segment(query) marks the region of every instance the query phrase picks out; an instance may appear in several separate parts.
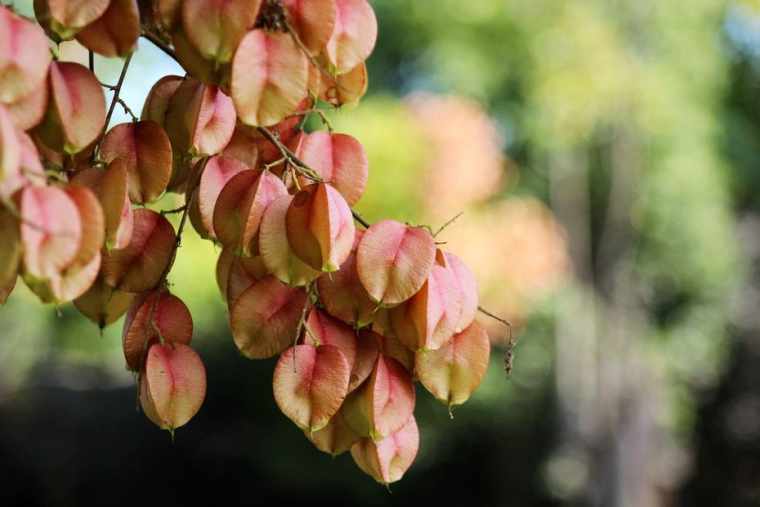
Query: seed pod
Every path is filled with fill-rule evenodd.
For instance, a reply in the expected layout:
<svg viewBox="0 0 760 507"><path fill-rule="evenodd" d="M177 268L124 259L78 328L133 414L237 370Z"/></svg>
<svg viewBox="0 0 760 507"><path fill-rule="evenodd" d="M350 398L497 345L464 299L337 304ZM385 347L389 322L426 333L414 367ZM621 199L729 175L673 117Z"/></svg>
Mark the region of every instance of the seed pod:
<svg viewBox="0 0 760 507"><path fill-rule="evenodd" d="M357 269L360 281L371 298L376 302L385 306L394 306L410 298L418 292L429 276L435 257L435 245L432 235L424 228L407 226L392 220L385 220L374 224L365 232L357 250Z"/></svg>
<svg viewBox="0 0 760 507"><path fill-rule="evenodd" d="M406 347L413 351L438 349L451 338L455 331L456 325L461 313L462 301L452 272L446 265L442 252L438 251L436 260L425 283L415 295L400 305L388 310L392 332Z"/></svg>
<svg viewBox="0 0 760 507"><path fill-rule="evenodd" d="M235 108L231 99L216 86L204 84L194 78L186 78L178 87L169 101L165 116L165 127L172 141L172 145L175 151L193 156L211 156L221 152L231 139L235 127L236 117Z"/></svg>
<svg viewBox="0 0 760 507"><path fill-rule="evenodd" d="M72 183L83 185L91 189L97 196L104 214L105 224L105 239L107 248L121 249L126 247L130 242L134 226L134 219L128 194L127 163L123 158L117 158L104 170L93 168L86 168L75 173L71 179Z"/></svg>
<svg viewBox="0 0 760 507"><path fill-rule="evenodd" d="M370 298L359 279L356 264L356 249L363 233L358 227L355 233L354 245L350 254L343 263L338 271L328 276L321 276L317 281L319 293L326 310L331 315L358 328L366 326L372 322L377 306Z"/></svg>
<svg viewBox="0 0 760 507"><path fill-rule="evenodd" d="M281 355L275 368L273 382L274 398L280 410L300 428L312 432L323 429L339 409L347 393L350 373L350 368L343 353L336 347L329 345L314 346L310 345L298 345L288 349Z"/></svg>
<svg viewBox="0 0 760 507"><path fill-rule="evenodd" d="M269 275L260 256L252 257L246 257L235 253L233 249L224 248L219 256L216 268L216 281L223 299L227 302L229 306L232 306L239 296L255 282L260 280Z"/></svg>
<svg viewBox="0 0 760 507"><path fill-rule="evenodd" d="M312 432L304 429L305 436L321 451L336 456L349 450L360 438L346 423L342 415L342 411L339 410L330 420L328 424L322 429Z"/></svg>
<svg viewBox="0 0 760 507"><path fill-rule="evenodd" d="M74 305L83 315L102 329L114 322L127 312L135 296L134 294L118 290L108 286L101 277L98 277L86 292L78 298L74 300Z"/></svg>
<svg viewBox="0 0 760 507"><path fill-rule="evenodd" d="M315 308L311 310L305 324L306 332L304 338L304 343L316 346L327 345L332 345L338 348L344 355L348 363L351 372L348 391L352 391L365 381L371 373L377 358L378 350L377 344L372 340L359 339L355 330Z"/></svg>
<svg viewBox="0 0 760 507"><path fill-rule="evenodd" d="M151 210L142 208L134 210L134 228L130 242L124 249L115 249L107 253L103 261L103 273L105 281L109 286L128 292L141 292L154 288L159 282L162 275L171 261L175 249L176 238L172 225L161 215Z"/></svg>
<svg viewBox="0 0 760 507"><path fill-rule="evenodd" d="M478 287L474 275L467 265L458 257L452 253L446 251L445 258L447 267L452 272L456 289L458 293L457 298L461 301L460 310L456 319L455 332L460 333L470 325L474 320L478 310Z"/></svg>
<svg viewBox="0 0 760 507"><path fill-rule="evenodd" d="M437 399L450 407L463 404L479 386L488 367L490 351L490 341L486 331L476 322L472 322L468 328L456 335L438 350L417 352L415 371L422 384Z"/></svg>
<svg viewBox="0 0 760 507"><path fill-rule="evenodd" d="M158 80L153 86L146 97L141 115L141 119L144 121L148 120L153 121L165 128L166 114L172 97L184 80L181 76L171 75L167 75Z"/></svg>
<svg viewBox="0 0 760 507"><path fill-rule="evenodd" d="M320 275L320 271L315 270L302 261L292 250L288 240L286 217L293 196L285 195L274 200L267 208L262 218L258 244L260 253L263 261L268 270L282 282L292 286L303 286L313 281Z"/></svg>
<svg viewBox="0 0 760 507"><path fill-rule="evenodd" d="M200 358L190 346L179 343L162 345L157 343L150 347L145 364L140 376L140 404L146 416L160 428L172 431L186 424L198 411L202 405L206 394L206 371Z"/></svg>
<svg viewBox="0 0 760 507"><path fill-rule="evenodd" d="M222 2L215 0L186 0L182 3L181 14L183 30L189 41L202 58L220 64L229 63L241 40L246 33L254 24L263 0L229 0Z"/></svg>
<svg viewBox="0 0 760 507"><path fill-rule="evenodd" d="M35 89L39 88L45 79L51 59L48 43L43 31L35 24L15 14L8 7L0 6L0 103L6 104L13 103L21 99Z"/></svg>
<svg viewBox="0 0 760 507"><path fill-rule="evenodd" d="M409 374L403 366L395 360L379 354L372 373L365 383L348 396L345 402L344 416L349 426L359 435L379 440L391 434L400 429L413 413L415 402L415 391Z"/></svg>
<svg viewBox="0 0 760 507"><path fill-rule="evenodd" d="M97 19L78 32L76 38L83 46L92 51L107 57L122 57L126 56L136 49L138 39L140 35L140 15L137 0L110 0L107 10Z"/></svg>
<svg viewBox="0 0 760 507"><path fill-rule="evenodd" d="M164 130L159 124L152 121L142 121L120 124L112 128L103 139L100 150L100 156L107 164L119 158L125 160L128 179L128 190L130 198L134 203L143 204L157 200L167 188L172 172L172 146L168 136Z"/></svg>
<svg viewBox="0 0 760 507"><path fill-rule="evenodd" d="M34 9L37 20L51 35L54 40L67 40L72 38L83 28L96 20L104 14L109 5L111 0L34 0Z"/></svg>
<svg viewBox="0 0 760 507"><path fill-rule="evenodd" d="M295 342L300 319L304 306L308 302L304 290L288 287L272 276L267 276L253 284L239 296L230 309L230 325L235 343L242 354L251 359L259 359L271 357L281 352Z"/></svg>
<svg viewBox="0 0 760 507"><path fill-rule="evenodd" d="M213 227L214 211L217 200L223 188L229 180L237 174L249 168L238 160L222 156L215 156L207 160L196 191L188 200L190 207L190 217L194 227L201 237L212 239L216 238Z"/></svg>
<svg viewBox="0 0 760 507"><path fill-rule="evenodd" d="M313 56L320 54L324 49L333 32L337 13L335 0L283 0L282 4L286 9L289 22L303 44Z"/></svg>
<svg viewBox="0 0 760 507"><path fill-rule="evenodd" d="M378 442L368 438L363 438L353 445L351 449L351 454L356 464L364 472L372 477L378 482L386 485L400 480L411 465L415 458L419 447L419 433L415 418L412 415L402 428Z"/></svg>
<svg viewBox="0 0 760 507"><path fill-rule="evenodd" d="M336 22L331 37L326 46L326 54L331 63L335 66L338 74L347 72L366 60L373 51L377 37L377 21L374 11L367 0L335 0L337 8Z"/></svg>
<svg viewBox="0 0 760 507"><path fill-rule="evenodd" d="M301 134L296 144L295 153L300 159L317 172L324 182L330 184L342 194L349 206L353 206L359 201L366 187L368 176L368 161L366 153L359 141L346 134L335 134L323 131L318 131L308 134ZM308 181L302 177L301 182L302 186L308 185Z"/></svg>
<svg viewBox="0 0 760 507"><path fill-rule="evenodd" d="M258 248L256 241L265 211L277 198L287 196L287 190L281 180L269 172L261 172L253 170L245 170L237 173L227 181L219 194L214 207L213 216L213 229L218 240L225 246L251 256Z"/></svg>
<svg viewBox="0 0 760 507"><path fill-rule="evenodd" d="M192 317L187 307L181 300L164 289L159 289L142 295L135 300L128 312L124 324L122 335L122 342L127 368L133 371L139 371L142 367L143 360L150 345L155 342L170 344L181 343L189 346L192 338L193 326Z"/></svg>
<svg viewBox="0 0 760 507"><path fill-rule="evenodd" d="M276 124L295 111L300 103L307 95L308 63L306 57L297 46L289 34L268 32L258 28L247 33L239 45L232 62L230 85L231 93L240 121L247 125L256 126L268 126Z"/></svg>
<svg viewBox="0 0 760 507"><path fill-rule="evenodd" d="M287 240L292 250L301 260L314 269L329 272L337 271L351 252L355 234L355 226L350 208L340 193L331 186L324 183L317 183L306 187L295 195L290 204L286 214L286 222Z"/></svg>
<svg viewBox="0 0 760 507"><path fill-rule="evenodd" d="M106 115L104 93L97 78L85 67L77 63L67 62L52 62L48 78L50 92L47 110L43 121L35 128L35 132L48 148L58 152L74 154L84 150L97 139L103 129Z"/></svg>

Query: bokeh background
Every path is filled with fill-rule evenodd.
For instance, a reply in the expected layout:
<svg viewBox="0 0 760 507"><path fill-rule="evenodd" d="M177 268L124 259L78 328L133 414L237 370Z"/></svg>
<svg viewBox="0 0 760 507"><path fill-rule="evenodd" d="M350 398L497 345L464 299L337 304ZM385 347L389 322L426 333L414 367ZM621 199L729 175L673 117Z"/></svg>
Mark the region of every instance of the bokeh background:
<svg viewBox="0 0 760 507"><path fill-rule="evenodd" d="M355 135L369 150L370 186L358 208L371 222L385 216L435 226L464 211L442 236L477 272L484 306L512 321L519 337L511 379L502 370L505 329L485 318L495 345L491 366L482 387L451 421L445 408L420 391L417 410L422 436L420 454L408 475L389 492L355 469L348 455L333 459L318 452L277 410L271 396L272 362L243 360L233 345L214 280L215 246L187 234L170 281L174 291L188 303L196 323L195 341L208 368L209 393L201 413L171 441L136 410L134 378L123 367L119 322L101 335L70 306L45 308L20 286L0 312L0 505L127 505L254 504L407 505L414 502L496 506L760 506L760 1L741 0L373 0L380 26L378 45L369 62L370 93L358 107L332 115L338 129ZM121 96L137 111L149 87L161 76L182 70L143 40ZM96 59L98 73L104 82L114 82L121 62ZM29 14L31 1L15 3Z"/></svg>

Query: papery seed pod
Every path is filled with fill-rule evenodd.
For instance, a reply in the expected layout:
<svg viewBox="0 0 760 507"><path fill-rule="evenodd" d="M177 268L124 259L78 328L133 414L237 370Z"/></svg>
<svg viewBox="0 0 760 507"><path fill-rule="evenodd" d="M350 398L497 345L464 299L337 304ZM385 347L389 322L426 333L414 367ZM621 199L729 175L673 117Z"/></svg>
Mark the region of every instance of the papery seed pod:
<svg viewBox="0 0 760 507"><path fill-rule="evenodd" d="M460 333L470 325L474 320L478 310L479 299L477 282L474 275L467 265L458 257L452 253L446 251L445 258L448 269L452 272L456 289L459 295L458 297L461 302L458 315L455 319L455 332Z"/></svg>
<svg viewBox="0 0 760 507"><path fill-rule="evenodd" d="M235 127L236 117L235 108L231 99L216 86L204 84L194 78L187 78L178 87L172 95L165 116L165 127L172 141L172 145L176 151L194 156L210 156L221 152L231 139Z"/></svg>
<svg viewBox="0 0 760 507"><path fill-rule="evenodd" d="M315 56L322 52L333 33L337 12L335 0L283 0L282 3L286 10L289 24L295 32L306 49Z"/></svg>
<svg viewBox="0 0 760 507"><path fill-rule="evenodd" d="M181 25L176 25L171 34L171 40L174 50L174 55L177 61L186 72L187 76L191 77L195 80L208 85L217 86L224 84L226 85L226 80L229 73L229 64L221 66L215 62L205 58L196 48L189 38Z"/></svg>
<svg viewBox="0 0 760 507"><path fill-rule="evenodd" d="M172 431L186 424L198 412L204 401L206 392L206 375L205 368L198 354L189 346L179 343L173 344L155 344L150 347L144 367L140 375L140 404L146 416L160 428Z"/></svg>
<svg viewBox="0 0 760 507"><path fill-rule="evenodd" d="M367 185L368 173L368 161L366 153L359 141L349 135L322 131L317 131L309 134L301 134L296 143L295 153L297 157L317 172L324 182L330 184L342 194L349 206L354 206L360 199ZM301 177L301 185L305 186L309 183L305 178Z"/></svg>
<svg viewBox="0 0 760 507"><path fill-rule="evenodd" d="M243 292L247 289L255 282L260 280L269 275L260 256L252 257L248 257L237 254L230 248L224 248L219 256L216 267L216 281L223 299L231 306Z"/></svg>
<svg viewBox="0 0 760 507"><path fill-rule="evenodd" d="M267 269L282 282L292 286L303 286L315 280L321 273L303 262L292 250L288 240L286 217L288 210L293 199L292 195L284 195L274 200L266 209L262 218L259 234L258 243L261 256Z"/></svg>
<svg viewBox="0 0 760 507"><path fill-rule="evenodd" d="M439 348L451 338L455 331L457 322L461 314L462 300L452 271L446 264L444 254L439 250L427 280L416 294L402 304L388 310L392 332L410 350L434 350Z"/></svg>
<svg viewBox="0 0 760 507"><path fill-rule="evenodd" d="M472 322L468 328L453 337L438 350L417 352L415 371L422 384L437 399L450 407L463 404L479 386L486 372L489 363L490 343L487 332L476 322Z"/></svg>
<svg viewBox="0 0 760 507"><path fill-rule="evenodd" d="M261 4L263 0L229 0L222 2L215 0L186 0L182 3L181 14L183 31L196 50L204 59L221 64L228 63L231 59L241 40L246 33L255 23Z"/></svg>
<svg viewBox="0 0 760 507"><path fill-rule="evenodd" d="M55 187L40 187L30 186L23 189L18 196L18 207L21 218L21 237L23 248L23 272L36 279L45 280L57 275L76 259L82 240L82 222L76 205L63 189Z"/></svg>
<svg viewBox="0 0 760 507"><path fill-rule="evenodd" d="M35 128L35 132L49 149L70 154L75 154L86 149L100 134L104 126L106 114L104 93L96 77L85 67L77 63L67 62L53 62L50 66L48 81L50 91L48 105L43 121Z"/></svg>
<svg viewBox="0 0 760 507"><path fill-rule="evenodd" d="M15 101L5 104L7 110L18 129L23 130L29 130L37 126L42 120L47 110L49 89L46 80L43 79L39 85Z"/></svg>
<svg viewBox="0 0 760 507"><path fill-rule="evenodd" d="M15 177L19 172L21 160L21 147L18 134L17 129L6 109L0 104L0 181L10 177Z"/></svg>
<svg viewBox="0 0 760 507"><path fill-rule="evenodd" d="M230 309L230 325L235 343L243 355L252 359L268 358L280 353L295 342L300 319L307 300L305 290L288 287L271 275L253 283L253 284L239 296Z"/></svg>
<svg viewBox="0 0 760 507"><path fill-rule="evenodd" d="M337 8L336 22L331 37L326 46L326 54L331 63L335 66L338 74L347 72L366 60L373 51L377 37L377 20L373 9L367 0L335 0Z"/></svg>
<svg viewBox="0 0 760 507"><path fill-rule="evenodd" d="M53 37L59 40L66 40L70 39L83 28L103 15L108 7L111 0L34 0L34 9L37 20Z"/></svg>
<svg viewBox="0 0 760 507"><path fill-rule="evenodd" d="M337 107L355 105L363 98L367 91L369 81L366 63L362 62L353 69L345 73L330 79L321 79L321 84L317 93L320 99Z"/></svg>
<svg viewBox="0 0 760 507"><path fill-rule="evenodd" d="M347 397L343 413L347 424L359 435L379 440L393 433L401 428L413 413L415 402L415 393L411 378L406 369L395 360L379 354L372 373L365 383Z"/></svg>
<svg viewBox="0 0 760 507"><path fill-rule="evenodd" d="M351 210L342 195L330 185L323 183L317 183L306 187L294 196L286 213L287 240L293 252L310 267L327 272L337 271L351 252L355 235L355 227Z"/></svg>
<svg viewBox="0 0 760 507"><path fill-rule="evenodd" d="M81 226L81 234L77 252L72 261L59 270L50 272L45 276L41 277L25 269L22 276L29 287L44 303L62 303L74 300L86 292L96 279L101 263L100 251L104 241L104 221L103 212L97 198L92 191L85 187L69 183L63 190L77 209Z"/></svg>
<svg viewBox="0 0 760 507"><path fill-rule="evenodd" d="M20 151L18 170L14 173L7 173L0 178L0 197L5 198L10 198L17 191L28 185L43 186L48 182L36 148L32 140L25 132L17 131L18 140Z"/></svg>
<svg viewBox="0 0 760 507"><path fill-rule="evenodd" d="M8 7L0 6L0 103L8 104L16 102L41 86L45 79L51 59L48 43L43 31L33 23L15 14Z"/></svg>
<svg viewBox="0 0 760 507"><path fill-rule="evenodd" d="M165 121L171 98L184 80L183 76L167 75L158 80L153 86L149 92L145 100L141 115L143 121L149 120L157 123L165 128Z"/></svg>
<svg viewBox="0 0 760 507"><path fill-rule="evenodd" d="M193 331L193 324L192 317L188 308L180 299L162 288L142 295L134 301L127 314L124 324L122 335L122 343L127 369L134 371L139 371L148 349L153 342L160 342L166 344L172 344L181 343L187 345L191 342Z"/></svg>
<svg viewBox="0 0 760 507"><path fill-rule="evenodd" d="M419 447L419 433L415 418L411 416L405 425L400 429L382 440L376 441L366 438L360 440L351 447L351 454L355 462L360 469L372 477L378 482L386 485L400 480L411 465L415 458Z"/></svg>
<svg viewBox="0 0 760 507"><path fill-rule="evenodd" d="M92 189L99 201L104 214L105 224L105 236L106 248L124 249L130 242L134 226L134 218L128 194L128 187L127 160L118 157L103 170L94 168L86 168L75 173L71 179L72 183L80 184Z"/></svg>
<svg viewBox="0 0 760 507"><path fill-rule="evenodd" d="M365 232L357 250L357 269L360 281L374 301L385 306L394 306L412 297L422 286L429 276L435 257L435 246L433 236L425 228L408 226L392 220L385 220L374 224Z"/></svg>
<svg viewBox="0 0 760 507"><path fill-rule="evenodd" d="M239 119L245 124L253 126L270 126L276 124L295 111L300 103L307 96L308 62L306 57L297 46L289 34L270 32L259 29L255 29L247 33L239 45L232 62L230 85L231 94Z"/></svg>
<svg viewBox="0 0 760 507"><path fill-rule="evenodd" d="M222 156L235 159L246 165L247 167L252 169L258 167L260 161L258 144L238 126L236 128L230 141L221 153Z"/></svg>
<svg viewBox="0 0 760 507"><path fill-rule="evenodd" d="M394 359L406 369L410 374L414 374L415 358L415 352L406 347L400 340L391 333L386 331L381 333L374 330L374 324L372 331L367 330L363 331L363 336L374 339L381 354Z"/></svg>
<svg viewBox="0 0 760 507"><path fill-rule="evenodd" d="M98 277L84 294L74 300L74 306L86 317L102 329L114 322L127 312L135 296L134 294L121 291L108 286L103 280L102 277Z"/></svg>
<svg viewBox="0 0 760 507"><path fill-rule="evenodd" d="M316 346L327 345L332 345L338 348L344 355L348 363L351 373L348 389L349 393L364 382L371 373L377 358L378 350L377 344L372 340L359 339L355 330L315 308L310 311L305 323L304 343Z"/></svg>
<svg viewBox="0 0 760 507"><path fill-rule="evenodd" d="M280 357L275 368L273 379L274 398L280 410L300 428L313 432L324 428L339 409L347 393L350 373L350 368L343 353L336 347L329 345L314 346L310 345L297 345L286 350Z"/></svg>
<svg viewBox="0 0 760 507"><path fill-rule="evenodd" d="M340 410L330 419L328 424L323 428L317 431L312 432L308 430L304 430L305 436L321 451L336 456L350 450L351 448L360 438L346 423Z"/></svg>
<svg viewBox="0 0 760 507"><path fill-rule="evenodd" d="M259 232L265 210L278 198L287 196L287 189L280 179L269 172L263 172L252 170L246 170L237 173L227 181L219 194L214 207L213 216L213 229L218 240L226 246L250 256L257 249L255 240Z"/></svg>
<svg viewBox="0 0 760 507"><path fill-rule="evenodd" d="M207 160L195 193L186 200L190 203L190 217L194 227L201 237L211 239L217 238L213 228L214 210L218 197L226 183L237 174L249 168L237 159L220 156L215 156Z"/></svg>
<svg viewBox="0 0 760 507"><path fill-rule="evenodd" d="M142 121L116 125L105 135L100 148L100 156L107 164L118 158L123 159L126 163L128 179L128 190L130 198L134 203L143 204L155 201L161 196L166 189L172 173L172 147L168 136L164 130L159 124L152 121Z"/></svg>
<svg viewBox="0 0 760 507"><path fill-rule="evenodd" d="M97 19L77 33L76 38L83 46L92 51L107 57L124 57L136 49L138 39L140 35L140 15L137 0L110 0L107 10Z"/></svg>
<svg viewBox="0 0 760 507"><path fill-rule="evenodd" d="M103 258L103 273L105 281L109 286L128 292L142 292L153 288L157 285L172 259L176 242L175 232L171 224L160 214L148 209L135 209L134 214L134 227L130 242L125 248L112 250Z"/></svg>
<svg viewBox="0 0 760 507"><path fill-rule="evenodd" d="M327 312L331 315L358 328L366 326L372 322L377 305L370 298L359 279L356 264L356 249L363 233L358 227L355 233L354 245L350 254L343 263L338 271L328 276L321 276L317 281L319 294Z"/></svg>

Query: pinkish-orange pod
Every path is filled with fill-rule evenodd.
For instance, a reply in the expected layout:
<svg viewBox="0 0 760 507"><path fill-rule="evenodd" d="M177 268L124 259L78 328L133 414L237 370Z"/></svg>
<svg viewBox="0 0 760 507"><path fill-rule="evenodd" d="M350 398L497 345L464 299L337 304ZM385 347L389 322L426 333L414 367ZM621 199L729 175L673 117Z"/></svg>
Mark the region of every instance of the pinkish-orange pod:
<svg viewBox="0 0 760 507"><path fill-rule="evenodd" d="M218 65L230 62L241 40L248 30L255 24L262 0L228 0L221 2L217 0L183 0L181 8L182 29L187 38L201 57Z"/></svg>
<svg viewBox="0 0 760 507"><path fill-rule="evenodd" d="M231 306L229 318L234 342L243 355L252 359L261 359L271 357L281 352L296 341L296 334L299 328L299 322L308 298L304 290L289 287L271 275L255 282L237 298Z"/></svg>
<svg viewBox="0 0 760 507"><path fill-rule="evenodd" d="M302 133L296 143L295 154L306 164L317 172L324 182L333 186L345 199L349 206L353 206L359 201L365 190L368 178L368 157L361 143L350 135L323 131L308 133ZM306 186L309 182L302 177L301 184Z"/></svg>
<svg viewBox="0 0 760 507"><path fill-rule="evenodd" d="M351 449L351 454L358 467L364 472L372 477L378 482L386 485L400 480L412 464L417 454L419 446L419 431L414 416L410 416L405 425L395 432L380 440L376 441L369 438L364 438L355 443Z"/></svg>
<svg viewBox="0 0 760 507"><path fill-rule="evenodd" d="M367 0L335 0L337 9L335 25L330 39L327 44L325 53L330 62L335 68L338 74L348 72L367 59L374 49L377 37L377 20L373 9Z"/></svg>
<svg viewBox="0 0 760 507"><path fill-rule="evenodd" d="M344 414L347 423L357 434L377 440L381 439L400 429L413 413L415 402L415 392L410 375L404 367L394 359L379 354L369 379L346 398Z"/></svg>
<svg viewBox="0 0 760 507"><path fill-rule="evenodd" d="M316 56L324 50L334 31L337 13L337 8L335 0L283 0L282 3L285 8L289 25L298 36L300 41L310 54Z"/></svg>
<svg viewBox="0 0 760 507"><path fill-rule="evenodd" d="M230 91L240 121L247 125L256 126L269 126L277 124L296 110L299 104L307 96L308 66L307 58L288 33L270 32L260 29L256 29L247 33L240 43L232 61L230 81Z"/></svg>
<svg viewBox="0 0 760 507"><path fill-rule="evenodd" d="M16 102L29 94L44 82L51 59L48 43L44 33L37 25L17 15L5 6L0 6L0 103L8 104Z"/></svg>
<svg viewBox="0 0 760 507"><path fill-rule="evenodd" d="M373 301L384 306L395 306L405 301L418 292L429 276L435 257L435 242L429 231L421 227L413 227L391 220L385 220L373 224L364 234L357 248L357 268L359 279Z"/></svg>
<svg viewBox="0 0 760 507"><path fill-rule="evenodd" d="M206 394L206 372L202 361L196 352L187 345L181 343L163 344L156 343L148 351L144 367L140 375L140 404L146 416L158 426L171 432L189 422L201 408Z"/></svg>
<svg viewBox="0 0 760 507"><path fill-rule="evenodd" d="M337 347L330 345L297 345L286 350L280 357L275 368L273 379L273 389L275 401L282 412L301 429L313 432L323 429L340 408L347 393L350 374L350 367L343 353Z"/></svg>
<svg viewBox="0 0 760 507"><path fill-rule="evenodd" d="M186 345L191 342L193 331L193 321L189 310L183 301L165 289L162 288L142 295L136 299L130 308L125 319L122 334L122 343L127 369L139 372L150 345L155 342L167 344L181 343Z"/></svg>
<svg viewBox="0 0 760 507"><path fill-rule="evenodd" d="M158 123L151 121L142 121L115 125L104 137L100 147L100 156L107 164L117 159L123 159L125 163L128 177L128 191L131 202L143 204L155 201L164 193L169 183L173 168L172 147L168 136L164 130Z"/></svg>
<svg viewBox="0 0 760 507"><path fill-rule="evenodd" d="M103 273L105 281L109 286L128 292L142 292L156 287L172 260L176 243L176 237L172 225L161 214L145 208L134 210L134 225L129 244L121 249L114 249L106 253L103 260Z"/></svg>
<svg viewBox="0 0 760 507"><path fill-rule="evenodd" d="M76 38L83 46L92 51L106 57L123 57L128 55L136 49L138 39L140 35L140 14L137 0L110 0L109 6L101 16L77 33Z"/></svg>
<svg viewBox="0 0 760 507"><path fill-rule="evenodd" d="M325 183L315 183L304 188L294 196L286 213L286 222L287 240L292 250L301 260L314 269L326 272L336 272L349 255L353 246L355 234L355 227L351 210L342 195L333 187Z"/></svg>

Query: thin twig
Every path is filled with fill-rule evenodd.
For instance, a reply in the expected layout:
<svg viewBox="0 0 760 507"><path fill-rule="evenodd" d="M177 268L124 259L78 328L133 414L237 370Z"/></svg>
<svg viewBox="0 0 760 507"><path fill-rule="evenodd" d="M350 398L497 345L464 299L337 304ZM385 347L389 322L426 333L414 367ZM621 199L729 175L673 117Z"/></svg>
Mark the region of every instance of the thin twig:
<svg viewBox="0 0 760 507"><path fill-rule="evenodd" d="M507 320L497 316L481 306L478 306L478 311L504 325L508 328L508 341L506 347L504 359L504 365L507 376L511 375L513 367L514 352L514 348L517 342L512 332L512 324Z"/></svg>
<svg viewBox="0 0 760 507"><path fill-rule="evenodd" d="M122 98L118 98L118 103L123 107L125 114L128 114L131 118L133 122L135 122L139 121L139 118L132 110Z"/></svg>
<svg viewBox="0 0 760 507"><path fill-rule="evenodd" d="M184 212L188 206L188 204L186 204L182 206L174 209L160 211L160 214L163 215L175 214L177 213Z"/></svg>
<svg viewBox="0 0 760 507"><path fill-rule="evenodd" d="M357 212L353 210L352 209L352 214L354 219L360 224L367 229L372 225Z"/></svg>
<svg viewBox="0 0 760 507"><path fill-rule="evenodd" d="M433 235L434 239L436 237L447 228L451 225L457 220L464 214L463 210L456 215L441 226Z"/></svg>
<svg viewBox="0 0 760 507"><path fill-rule="evenodd" d="M283 156L288 159L289 162L295 166L296 170L308 178L316 182L323 182L323 180L319 173L297 157L288 147L283 144L277 136L268 129L264 127L257 127L257 130L279 150Z"/></svg>
<svg viewBox="0 0 760 507"><path fill-rule="evenodd" d="M94 55L93 51L89 49L88 61L89 59L89 70L94 74L95 74Z"/></svg>
<svg viewBox="0 0 760 507"><path fill-rule="evenodd" d="M128 68L132 58L133 54L129 54L126 59L123 66L115 89L114 90L114 96L109 107L105 122L103 129L103 134L107 131L110 120L114 111L115 107L119 100L119 96L125 79Z"/></svg>

